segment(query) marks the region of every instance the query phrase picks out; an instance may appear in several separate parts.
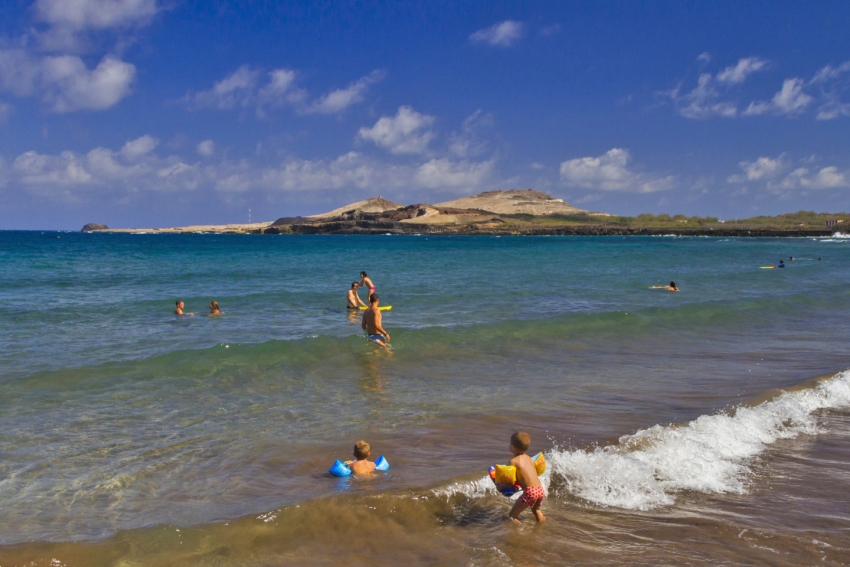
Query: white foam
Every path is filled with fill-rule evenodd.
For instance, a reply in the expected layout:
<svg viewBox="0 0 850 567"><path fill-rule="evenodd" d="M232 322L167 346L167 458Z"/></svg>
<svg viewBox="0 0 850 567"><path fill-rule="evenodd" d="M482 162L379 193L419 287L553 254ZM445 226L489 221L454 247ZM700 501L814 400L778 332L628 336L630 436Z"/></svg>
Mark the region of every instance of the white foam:
<svg viewBox="0 0 850 567"><path fill-rule="evenodd" d="M549 466L545 475L547 488L550 475L559 479L570 494L598 505L640 510L646 510L675 503L676 494L682 491L696 491L706 493L743 493L746 488L752 460L777 440L792 438L800 434L813 435L819 433L815 410L850 407L850 369L821 382L812 388L785 393L754 407L739 407L733 412L702 416L682 426L655 426L620 438L616 445L590 450L553 450L545 455ZM474 499L496 491L487 476L477 481L453 484L434 493L447 497L458 492Z"/></svg>

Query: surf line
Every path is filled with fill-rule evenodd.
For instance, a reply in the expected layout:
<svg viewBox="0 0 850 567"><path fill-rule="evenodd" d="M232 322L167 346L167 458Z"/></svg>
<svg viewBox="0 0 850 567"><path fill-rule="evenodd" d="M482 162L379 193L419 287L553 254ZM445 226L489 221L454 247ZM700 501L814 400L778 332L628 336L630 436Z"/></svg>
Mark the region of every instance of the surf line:
<svg viewBox="0 0 850 567"><path fill-rule="evenodd" d="M740 406L728 412L702 416L684 425L663 426L657 425L620 438L617 444L588 450L563 450L556 448L544 453L550 469L540 478L547 492L555 475L571 494L597 505L643 511L674 504L677 493L687 490L705 493L745 493L750 461L778 440L793 438L801 434L812 435L819 433L815 411L850 407L850 370L845 370L810 387L784 392L770 400L754 406ZM487 475L476 481L455 483L432 491L436 496L449 498L457 493L476 499L496 492L493 483Z"/></svg>

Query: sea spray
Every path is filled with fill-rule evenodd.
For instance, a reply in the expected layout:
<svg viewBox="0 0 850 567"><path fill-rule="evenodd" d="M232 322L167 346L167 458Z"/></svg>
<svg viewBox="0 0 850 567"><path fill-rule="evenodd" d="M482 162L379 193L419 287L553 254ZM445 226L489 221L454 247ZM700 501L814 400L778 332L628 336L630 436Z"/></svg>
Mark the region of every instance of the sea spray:
<svg viewBox="0 0 850 567"><path fill-rule="evenodd" d="M563 450L556 448L545 454L550 467L542 478L549 493L550 481L557 479L555 495L562 491L597 505L637 510L647 510L675 503L675 495L683 490L710 493L744 493L752 460L776 441L795 437L800 434L814 435L820 432L815 412L822 409L836 409L850 406L850 369L818 383L815 387L783 393L771 400L752 407L741 406L727 413L704 415L684 425L654 426L620 438L617 444L588 450ZM485 477L474 481L459 482L433 491L436 495L448 498L459 493L471 499L496 494L492 481Z"/></svg>

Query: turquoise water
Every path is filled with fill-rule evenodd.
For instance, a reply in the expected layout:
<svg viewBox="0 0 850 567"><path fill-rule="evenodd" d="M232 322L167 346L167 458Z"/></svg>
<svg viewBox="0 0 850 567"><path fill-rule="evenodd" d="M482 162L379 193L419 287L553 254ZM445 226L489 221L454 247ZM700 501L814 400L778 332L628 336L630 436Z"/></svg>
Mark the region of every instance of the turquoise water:
<svg viewBox="0 0 850 567"><path fill-rule="evenodd" d="M850 367L850 239L748 239L645 237L524 237L140 235L0 231L0 544L98 540L163 524L186 527L232 520L323 498L338 511L351 504L335 498L380 490L396 497L426 488L438 491L476 479L488 464L505 457L507 438L516 427L531 432L534 450L547 450L563 470L549 507L566 510L575 505L629 510L671 506L680 490L714 493L698 474L680 487L664 488L655 500L628 484L635 470L617 480L625 497L595 496L578 464L598 445L617 444L619 438L657 425L682 424L744 404L757 405L778 388L793 388L817 376L832 376ZM345 293L362 269L369 273L384 304L392 305L383 322L392 335L392 352L382 352L361 336L359 315L345 311ZM358 438L366 438L393 463L391 473L368 483L340 483L324 473L336 457L346 457ZM648 288L673 280L681 287L679 294ZM213 318L204 315L214 298L226 315ZM171 315L178 298L194 316ZM782 259L789 265L783 270L759 269ZM741 479L721 477L722 493ZM327 527L320 540L342 528ZM473 499L476 487L459 491Z"/></svg>

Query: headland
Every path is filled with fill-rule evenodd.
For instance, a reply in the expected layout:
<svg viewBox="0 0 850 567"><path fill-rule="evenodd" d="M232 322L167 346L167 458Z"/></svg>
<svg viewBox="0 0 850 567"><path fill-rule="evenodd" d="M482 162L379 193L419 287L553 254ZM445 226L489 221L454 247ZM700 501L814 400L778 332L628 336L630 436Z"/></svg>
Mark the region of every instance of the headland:
<svg viewBox="0 0 850 567"><path fill-rule="evenodd" d="M325 213L310 216L282 217L274 221L245 224L205 225L165 228L109 228L104 225L92 223L82 228L84 232L95 232L182 234L191 233L241 234L401 234L488 235L650 235L767 237L790 236L827 236L846 228L850 223L850 215L843 213L828 214L803 211L775 216L760 216L726 221L711 217L659 214L642 214L635 217L620 216L580 209L540 191L528 190L489 191L441 203L404 205L379 197L356 202Z"/></svg>

